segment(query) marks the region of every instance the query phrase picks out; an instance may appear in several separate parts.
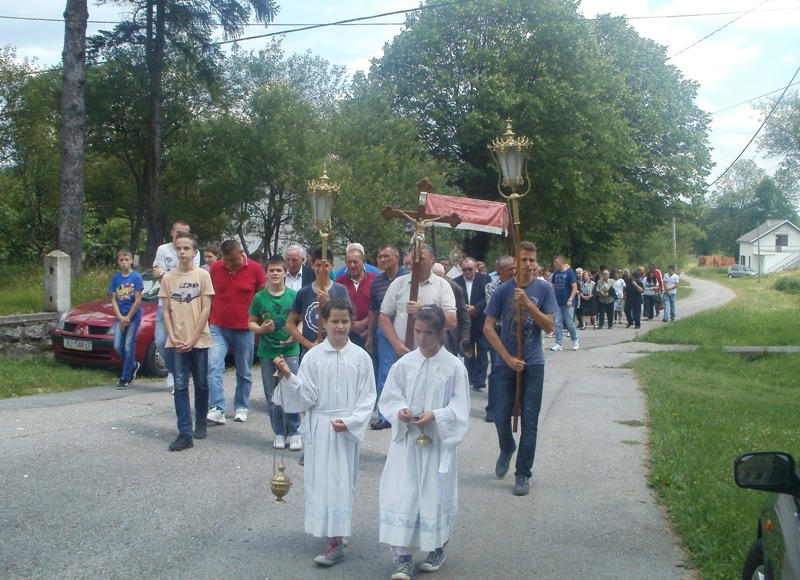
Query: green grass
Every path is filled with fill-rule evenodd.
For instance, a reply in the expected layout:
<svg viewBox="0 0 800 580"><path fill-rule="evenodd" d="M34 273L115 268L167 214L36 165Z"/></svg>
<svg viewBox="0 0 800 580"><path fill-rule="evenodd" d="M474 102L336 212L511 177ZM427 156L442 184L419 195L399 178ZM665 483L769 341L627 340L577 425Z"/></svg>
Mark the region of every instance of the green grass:
<svg viewBox="0 0 800 580"><path fill-rule="evenodd" d="M72 367L55 360L51 354L44 354L24 359L14 359L7 357L0 357L0 399L47 393L63 392L100 385L116 385L119 379L118 371Z"/></svg>
<svg viewBox="0 0 800 580"><path fill-rule="evenodd" d="M756 519L765 494L736 488L732 475L732 460L739 454L754 450L783 449L800 455L799 433L796 418L800 409L800 390L796 378L800 372L800 354L750 360L721 352L722 345L800 345L800 331L793 325L800 298L774 289L775 280L784 277L800 277L800 273L788 273L772 278L727 280L724 269L698 273L737 291L736 300L712 312L703 313L648 333L644 340L661 343L703 345L696 352L666 352L654 354L630 363L648 398L651 466L648 478L698 571L705 578L734 578L740 575L744 557L755 536Z"/></svg>
<svg viewBox="0 0 800 580"><path fill-rule="evenodd" d="M12 266L2 265L0 269L0 315L10 314L42 312L44 299L44 267L34 268L27 266ZM73 278L71 284L71 304L75 305L108 296L108 286L115 270L104 268L86 269L79 278Z"/></svg>
<svg viewBox="0 0 800 580"><path fill-rule="evenodd" d="M702 313L652 331L635 340L642 342L652 342L660 344L670 344L718 346L777 346L800 345L800 326L796 322L795 314L800 307L800 295L785 293L774 289L776 281L782 279L800 279L800 272L791 272L778 277L761 279L751 278L728 279L724 274L708 275L703 276L733 289L737 295L736 299L723 307Z"/></svg>

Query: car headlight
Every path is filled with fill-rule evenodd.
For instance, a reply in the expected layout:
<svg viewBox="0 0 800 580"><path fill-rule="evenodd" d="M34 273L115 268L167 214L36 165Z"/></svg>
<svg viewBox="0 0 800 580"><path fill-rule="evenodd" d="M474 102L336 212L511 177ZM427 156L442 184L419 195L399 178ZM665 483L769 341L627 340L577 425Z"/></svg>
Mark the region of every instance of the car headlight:
<svg viewBox="0 0 800 580"><path fill-rule="evenodd" d="M64 330L68 311L64 311L60 316L57 324L57 328L61 330Z"/></svg>

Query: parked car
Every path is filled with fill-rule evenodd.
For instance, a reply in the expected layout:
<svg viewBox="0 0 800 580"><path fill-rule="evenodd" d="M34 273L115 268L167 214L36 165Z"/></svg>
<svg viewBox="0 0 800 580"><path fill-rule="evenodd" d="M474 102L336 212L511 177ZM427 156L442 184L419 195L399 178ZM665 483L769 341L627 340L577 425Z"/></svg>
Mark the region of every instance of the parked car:
<svg viewBox="0 0 800 580"><path fill-rule="evenodd" d="M727 276L729 278L748 277L755 276L756 272L751 268L747 266L741 265L736 264L729 267Z"/></svg>
<svg viewBox="0 0 800 580"><path fill-rule="evenodd" d="M797 471L794 458L787 452L755 452L742 455L734 461L734 478L739 487L769 492L762 506L757 525L756 537L747 554L742 573L742 580L771 580L800 578L800 491L800 475Z"/></svg>
<svg viewBox="0 0 800 580"><path fill-rule="evenodd" d="M94 301L71 308L62 315L57 326L51 333L53 353L56 358L69 364L105 368L122 368L122 361L113 348L113 327L115 319L110 298ZM142 317L136 341L136 359L142 366L143 373L160 377L167 376L166 366L155 345L155 329L159 287L159 282L152 277L152 273L148 271L143 274L144 287L141 305Z"/></svg>

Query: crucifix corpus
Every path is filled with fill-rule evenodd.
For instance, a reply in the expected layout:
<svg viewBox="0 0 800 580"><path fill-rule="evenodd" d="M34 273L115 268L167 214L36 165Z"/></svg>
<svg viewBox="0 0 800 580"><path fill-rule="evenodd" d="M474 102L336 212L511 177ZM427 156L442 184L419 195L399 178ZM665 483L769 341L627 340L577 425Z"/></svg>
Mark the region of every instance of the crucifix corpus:
<svg viewBox="0 0 800 580"><path fill-rule="evenodd" d="M409 300L415 303L418 299L420 270L420 257L425 238L424 228L428 223L437 222L447 223L454 228L461 223L460 217L455 212L448 216L444 215L430 214L426 213L426 205L427 195L433 187L427 180L423 179L417 185L419 192L418 207L416 211L395 209L387 205L381 212L384 219L400 218L415 222L415 231L411 241L414 254L411 273L411 286ZM413 331L413 324L414 316L409 313L406 329L405 342L406 348L413 349L414 344Z"/></svg>

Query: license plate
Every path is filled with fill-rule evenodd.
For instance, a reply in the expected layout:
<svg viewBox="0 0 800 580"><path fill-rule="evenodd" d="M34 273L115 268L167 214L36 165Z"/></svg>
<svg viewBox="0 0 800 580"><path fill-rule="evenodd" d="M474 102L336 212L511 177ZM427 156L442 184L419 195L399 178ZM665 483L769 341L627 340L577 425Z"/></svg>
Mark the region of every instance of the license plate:
<svg viewBox="0 0 800 580"><path fill-rule="evenodd" d="M88 340L81 340L66 338L64 338L63 343L64 347L70 349L74 350L87 351L92 351L92 342Z"/></svg>

